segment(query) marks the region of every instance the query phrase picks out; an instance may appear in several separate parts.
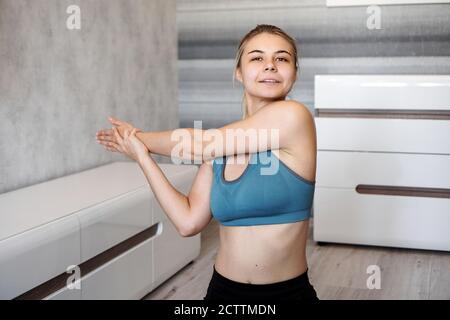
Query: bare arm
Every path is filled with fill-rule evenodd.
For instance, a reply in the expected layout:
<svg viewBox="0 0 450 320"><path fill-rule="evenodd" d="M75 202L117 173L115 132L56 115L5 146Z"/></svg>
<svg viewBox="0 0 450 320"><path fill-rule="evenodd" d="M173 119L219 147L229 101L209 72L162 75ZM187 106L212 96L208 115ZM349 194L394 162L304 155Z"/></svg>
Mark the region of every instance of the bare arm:
<svg viewBox="0 0 450 320"><path fill-rule="evenodd" d="M212 167L208 162L201 165L188 196L186 196L171 185L157 164L149 155L140 158L138 162L145 175L154 194L159 204L176 228L180 235L187 237L192 236L200 232L208 224L212 217L210 210L209 196L212 183Z"/></svg>
<svg viewBox="0 0 450 320"><path fill-rule="evenodd" d="M195 156L193 148L194 146L193 140L194 136L194 128L181 128L173 130L159 131L140 132L136 134L136 137L140 139L152 153L171 157L174 150L177 158L195 161L193 160L202 161L201 157ZM195 136L204 130L196 129Z"/></svg>
<svg viewBox="0 0 450 320"><path fill-rule="evenodd" d="M200 157L196 157L193 148L194 145L193 140L197 134L198 134L204 130L200 130L191 128L179 128L174 130L143 132L137 128L136 136L146 147L151 153L168 156L191 161L196 161L195 163L205 162ZM123 138L126 129L131 131L135 126L127 122L110 117L109 120L114 126L112 129L102 129L96 132L96 136L97 142L102 145L108 150L114 152L122 152L119 146L118 140L113 131L113 128L117 129L119 136Z"/></svg>
<svg viewBox="0 0 450 320"><path fill-rule="evenodd" d="M225 155L261 152L270 149L284 149L288 150L294 147L298 142L298 137L308 137L314 122L312 116L306 107L294 100L274 102L262 108L246 119L234 122L220 128L204 130L195 128L183 128L154 132L139 132L135 135L147 148L152 153L201 163ZM116 140L112 134L112 130L102 130L97 133L97 140L111 151L117 148ZM113 125L121 125L125 128L129 124L117 121Z"/></svg>
<svg viewBox="0 0 450 320"><path fill-rule="evenodd" d="M220 128L206 130L190 128L182 128L173 130L154 132L141 132L136 135L146 146L153 153L167 156L171 156L172 151L181 155L180 158L202 162L226 155L246 153L253 153L270 149L288 149L298 141L295 137L304 136L302 131L309 130L308 126L314 123L309 112L306 107L296 101L279 101L265 107L246 119L234 122ZM235 139L242 143L234 143ZM264 130L268 134L261 134Z"/></svg>

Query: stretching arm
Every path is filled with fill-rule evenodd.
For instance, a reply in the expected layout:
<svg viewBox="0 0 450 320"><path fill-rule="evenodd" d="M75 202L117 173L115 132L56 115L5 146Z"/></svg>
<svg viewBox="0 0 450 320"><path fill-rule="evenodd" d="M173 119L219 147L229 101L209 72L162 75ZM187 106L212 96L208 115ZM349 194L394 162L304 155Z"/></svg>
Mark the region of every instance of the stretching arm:
<svg viewBox="0 0 450 320"><path fill-rule="evenodd" d="M192 235L192 230L194 229L189 201L188 197L173 187L155 161L151 158L150 154L139 159L138 163L143 171L158 202L161 207L176 228L179 234L184 237Z"/></svg>
<svg viewBox="0 0 450 320"><path fill-rule="evenodd" d="M173 130L154 132L141 132L136 135L146 146L153 153L167 156L171 156L173 150L175 156L187 160L204 162L225 155L262 152L271 149L289 149L298 141L297 137L308 136L314 125L314 121L308 109L300 103L291 100L275 102L259 110L245 119L233 122L218 129L212 129L204 130L195 128L182 128Z"/></svg>
<svg viewBox="0 0 450 320"><path fill-rule="evenodd" d="M194 154L194 146L198 149L197 141L202 140L196 136L201 136L204 130L191 128L179 128L172 130L160 131L140 132L136 134L136 137L142 141L150 151L152 153L171 157L173 151L175 157L182 159L193 161L201 161L202 159L198 152Z"/></svg>

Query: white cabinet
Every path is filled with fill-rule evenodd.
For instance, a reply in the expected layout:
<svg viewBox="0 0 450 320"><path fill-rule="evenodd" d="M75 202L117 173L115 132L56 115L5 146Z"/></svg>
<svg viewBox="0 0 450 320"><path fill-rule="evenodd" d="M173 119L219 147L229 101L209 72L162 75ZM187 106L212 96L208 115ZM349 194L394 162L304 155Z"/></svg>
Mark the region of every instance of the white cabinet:
<svg viewBox="0 0 450 320"><path fill-rule="evenodd" d="M360 76L334 75L330 76L316 76L315 87L317 115L315 119L317 132L318 151L316 185L314 201L314 241L442 250L450 252L450 76Z"/></svg>
<svg viewBox="0 0 450 320"><path fill-rule="evenodd" d="M0 195L1 220L0 227L0 299L140 299L197 257L200 251L200 234L186 238L181 237L160 207L143 173L135 162L118 162ZM180 191L187 194L198 170L194 165L159 164L167 179ZM80 289L69 289L66 284L74 275L71 270L78 268L80 277Z"/></svg>

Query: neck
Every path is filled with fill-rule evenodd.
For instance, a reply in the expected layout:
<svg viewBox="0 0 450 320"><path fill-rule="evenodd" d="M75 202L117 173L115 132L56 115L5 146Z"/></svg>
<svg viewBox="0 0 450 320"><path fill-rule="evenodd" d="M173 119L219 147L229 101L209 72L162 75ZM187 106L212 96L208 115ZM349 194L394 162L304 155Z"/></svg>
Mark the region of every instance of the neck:
<svg viewBox="0 0 450 320"><path fill-rule="evenodd" d="M246 100L247 106L247 116L251 116L252 115L260 109L264 107L270 103L274 101L285 100L285 97L281 97L274 99L263 98L250 95L246 92L245 93Z"/></svg>

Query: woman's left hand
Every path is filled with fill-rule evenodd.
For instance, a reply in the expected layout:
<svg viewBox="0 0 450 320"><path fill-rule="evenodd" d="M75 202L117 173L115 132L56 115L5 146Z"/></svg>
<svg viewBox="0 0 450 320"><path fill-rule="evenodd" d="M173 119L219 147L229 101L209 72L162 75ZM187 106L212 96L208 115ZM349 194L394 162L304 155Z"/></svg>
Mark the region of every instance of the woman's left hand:
<svg viewBox="0 0 450 320"><path fill-rule="evenodd" d="M125 130L123 139L119 133L117 127L113 128L114 135L116 139L121 152L137 162L144 158L149 156L149 151L145 144L144 144L135 136L137 128L133 128L130 133L130 130Z"/></svg>

